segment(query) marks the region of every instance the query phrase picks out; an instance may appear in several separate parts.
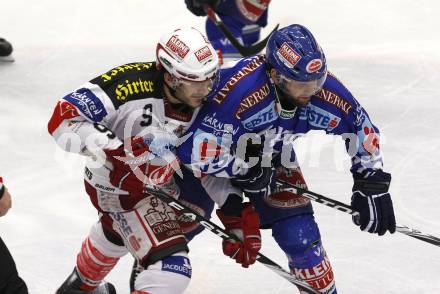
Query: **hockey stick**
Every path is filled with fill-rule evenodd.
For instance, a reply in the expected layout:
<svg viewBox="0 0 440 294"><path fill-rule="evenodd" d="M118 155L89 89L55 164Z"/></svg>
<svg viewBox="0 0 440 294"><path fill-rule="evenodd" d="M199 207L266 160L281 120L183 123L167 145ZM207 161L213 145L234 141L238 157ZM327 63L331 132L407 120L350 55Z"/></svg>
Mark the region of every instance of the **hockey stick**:
<svg viewBox="0 0 440 294"><path fill-rule="evenodd" d="M190 217L193 221L197 221L199 223L207 229L225 240L230 239L239 240L236 236L232 235L217 225L201 215L178 200L170 196L166 193L160 190L152 188L147 188L147 192L157 197L166 203L173 208L185 214L185 216ZM302 291L306 290L309 294L319 294L319 292L311 287L310 285L305 282L300 280L293 276L276 263L267 257L260 253L258 253L256 260L282 277L291 283L301 288Z"/></svg>
<svg viewBox="0 0 440 294"><path fill-rule="evenodd" d="M354 210L351 206L338 201L308 190L302 188L282 180L276 180L277 189L294 193L298 195L303 196L317 202L336 209L351 215L358 215L358 212ZM425 234L415 229L412 229L406 226L396 226L396 231L409 236L431 244L438 246L440 246L440 238L431 235Z"/></svg>
<svg viewBox="0 0 440 294"><path fill-rule="evenodd" d="M275 27L266 38L248 47L243 46L234 36L225 25L221 19L216 15L214 11L211 7L207 6L205 10L208 16L211 20L223 33L226 37L242 56L245 57L255 55L259 53L265 47L268 40L271 34L278 29L279 23Z"/></svg>

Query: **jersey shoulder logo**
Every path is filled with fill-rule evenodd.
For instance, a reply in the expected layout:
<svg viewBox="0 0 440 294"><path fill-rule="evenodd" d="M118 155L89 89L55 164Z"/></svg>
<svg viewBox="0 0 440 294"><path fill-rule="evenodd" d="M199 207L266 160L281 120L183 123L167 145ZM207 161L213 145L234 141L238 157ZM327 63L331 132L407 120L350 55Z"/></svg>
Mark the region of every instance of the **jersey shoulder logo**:
<svg viewBox="0 0 440 294"><path fill-rule="evenodd" d="M63 98L64 100L69 102L73 105L86 117L90 120L94 122L101 122L103 118L108 114L102 102L90 89L85 88L81 88L68 95Z"/></svg>
<svg viewBox="0 0 440 294"><path fill-rule="evenodd" d="M90 81L92 84L96 84L105 92L112 102L115 108L118 109L123 104L129 101L150 98L161 98L161 80L160 75L156 67L154 62L145 63L141 62L137 63L132 63L116 67L104 74Z"/></svg>

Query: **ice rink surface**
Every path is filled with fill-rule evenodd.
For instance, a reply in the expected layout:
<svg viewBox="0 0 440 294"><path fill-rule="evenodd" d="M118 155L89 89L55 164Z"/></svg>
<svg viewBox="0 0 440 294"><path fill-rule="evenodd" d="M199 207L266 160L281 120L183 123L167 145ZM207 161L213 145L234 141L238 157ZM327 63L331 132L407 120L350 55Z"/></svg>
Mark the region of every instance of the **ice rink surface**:
<svg viewBox="0 0 440 294"><path fill-rule="evenodd" d="M14 255L20 274L26 281L32 294L52 294L71 271L81 243L97 216L82 188L82 159L59 150L48 133L46 126L57 100L84 82L118 65L130 62L153 60L155 45L161 33L180 26L189 25L203 29L203 20L188 13L182 0L106 0L74 1L70 0L10 1L0 0L0 35L14 44L16 63L0 65L0 171L13 197L13 208L6 217L0 219L0 234ZM440 146L440 4L434 0L372 0L368 1L338 0L297 1L273 0L266 34L276 24L300 23L309 27L326 53L330 70L340 78L368 111L372 120L382 131L382 149L385 156L385 169L393 174L391 189L398 223L440 236L440 163L438 159ZM315 209L325 248L332 262L339 294L440 294L440 248L399 234L380 238L360 231L352 224L349 216L316 203ZM296 288L260 264L244 270L222 255L218 238L207 231L190 243L193 278L186 293L261 293L280 294L297 293ZM340 138L314 133L298 142L297 149L309 189L349 203L352 181L348 171L349 161ZM127 293L132 258L126 256L107 278L116 285L119 293ZM286 259L271 237L271 231L264 231L262 252L287 268Z"/></svg>

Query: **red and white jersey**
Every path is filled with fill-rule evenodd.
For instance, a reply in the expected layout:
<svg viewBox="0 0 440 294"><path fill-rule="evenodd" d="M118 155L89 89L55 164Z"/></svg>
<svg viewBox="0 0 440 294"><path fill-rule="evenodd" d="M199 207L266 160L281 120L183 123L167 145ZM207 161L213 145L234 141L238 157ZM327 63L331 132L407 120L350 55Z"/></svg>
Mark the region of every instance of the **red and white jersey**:
<svg viewBox="0 0 440 294"><path fill-rule="evenodd" d="M48 125L49 133L53 136L60 147L67 151L89 156L85 171L85 180L97 190L113 194L129 194L110 184L109 175L110 168L105 161L105 155L102 150L107 148L114 149L123 144L124 140L136 136L143 137L145 141L163 149L174 149L180 136L188 129L199 109L192 110L187 107L178 110L170 104L163 93L163 74L156 67L155 62L140 62L118 66L88 82L59 100Z"/></svg>

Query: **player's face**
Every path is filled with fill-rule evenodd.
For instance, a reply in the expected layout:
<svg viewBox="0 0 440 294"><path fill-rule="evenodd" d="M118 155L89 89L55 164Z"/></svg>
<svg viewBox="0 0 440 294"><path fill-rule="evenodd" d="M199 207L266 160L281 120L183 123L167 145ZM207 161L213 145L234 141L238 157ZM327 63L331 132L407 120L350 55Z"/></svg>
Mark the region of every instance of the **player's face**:
<svg viewBox="0 0 440 294"><path fill-rule="evenodd" d="M200 106L205 100L208 95L212 89L213 85L213 79L208 79L204 81L191 81L179 79L178 84L176 88L176 95L179 100L192 108L196 108Z"/></svg>
<svg viewBox="0 0 440 294"><path fill-rule="evenodd" d="M327 74L317 80L307 81L306 82L289 79L282 75L278 73L273 69L274 73L274 80L277 85L292 103L296 106L301 107L306 105L310 102L311 96L312 96L322 89L322 87L326 79Z"/></svg>

